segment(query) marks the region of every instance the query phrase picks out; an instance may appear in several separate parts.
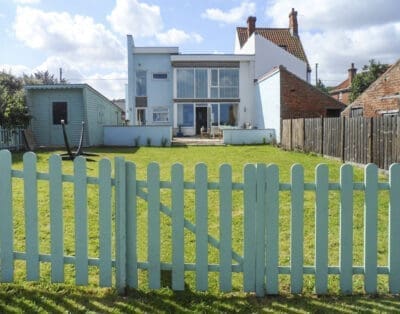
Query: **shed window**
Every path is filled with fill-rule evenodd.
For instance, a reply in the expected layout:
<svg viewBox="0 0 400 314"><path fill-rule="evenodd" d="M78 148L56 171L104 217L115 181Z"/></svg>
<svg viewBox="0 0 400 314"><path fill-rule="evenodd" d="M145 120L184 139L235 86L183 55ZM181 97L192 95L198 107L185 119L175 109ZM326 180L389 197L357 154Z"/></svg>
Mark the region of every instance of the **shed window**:
<svg viewBox="0 0 400 314"><path fill-rule="evenodd" d="M162 80L166 80L168 78L168 74L166 73L161 72L159 73L153 73L153 79Z"/></svg>
<svg viewBox="0 0 400 314"><path fill-rule="evenodd" d="M61 124L61 120L64 120L65 125L66 124L68 123L67 108L67 102L53 102L53 123L54 125L58 125Z"/></svg>

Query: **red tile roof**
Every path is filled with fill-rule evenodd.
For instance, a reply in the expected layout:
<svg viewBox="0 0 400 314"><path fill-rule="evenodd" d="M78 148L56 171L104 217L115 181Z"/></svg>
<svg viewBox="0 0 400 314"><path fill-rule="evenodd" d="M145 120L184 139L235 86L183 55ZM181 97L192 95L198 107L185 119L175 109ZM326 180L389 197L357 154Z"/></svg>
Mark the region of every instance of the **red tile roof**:
<svg viewBox="0 0 400 314"><path fill-rule="evenodd" d="M337 92L340 91L347 89L350 89L351 85L350 79L348 78L342 82L338 85L333 88L330 92L331 93Z"/></svg>
<svg viewBox="0 0 400 314"><path fill-rule="evenodd" d="M256 33L286 50L293 55L306 63L309 71L311 71L306 55L301 42L300 38L296 36L292 36L289 28L256 28L254 33ZM248 39L248 34L247 27L237 27L237 31L240 44L241 48L245 44Z"/></svg>

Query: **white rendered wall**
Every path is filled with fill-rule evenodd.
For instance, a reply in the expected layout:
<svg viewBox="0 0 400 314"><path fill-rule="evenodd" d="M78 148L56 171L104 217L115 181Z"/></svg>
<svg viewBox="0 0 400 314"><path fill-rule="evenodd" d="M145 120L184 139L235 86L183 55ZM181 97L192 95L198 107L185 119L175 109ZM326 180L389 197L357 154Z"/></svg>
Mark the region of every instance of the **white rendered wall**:
<svg viewBox="0 0 400 314"><path fill-rule="evenodd" d="M283 49L266 39L260 35L255 35L255 77L258 78L264 74L269 72L275 67L282 65L289 71L306 81L307 79L307 64L303 61L299 59Z"/></svg>
<svg viewBox="0 0 400 314"><path fill-rule="evenodd" d="M267 78L261 81L256 84L256 109L255 113L256 126L259 128L271 129L275 129L276 138L278 143L280 142L280 97L280 73L281 72L277 71Z"/></svg>

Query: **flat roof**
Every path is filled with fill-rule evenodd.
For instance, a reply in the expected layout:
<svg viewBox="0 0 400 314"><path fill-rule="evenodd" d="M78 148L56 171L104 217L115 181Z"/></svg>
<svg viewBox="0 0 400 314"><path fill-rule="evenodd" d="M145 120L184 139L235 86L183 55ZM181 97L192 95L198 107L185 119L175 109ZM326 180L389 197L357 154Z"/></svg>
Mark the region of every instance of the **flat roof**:
<svg viewBox="0 0 400 314"><path fill-rule="evenodd" d="M232 54L181 54L177 55L172 55L171 57L171 61L253 61L254 59L254 55Z"/></svg>

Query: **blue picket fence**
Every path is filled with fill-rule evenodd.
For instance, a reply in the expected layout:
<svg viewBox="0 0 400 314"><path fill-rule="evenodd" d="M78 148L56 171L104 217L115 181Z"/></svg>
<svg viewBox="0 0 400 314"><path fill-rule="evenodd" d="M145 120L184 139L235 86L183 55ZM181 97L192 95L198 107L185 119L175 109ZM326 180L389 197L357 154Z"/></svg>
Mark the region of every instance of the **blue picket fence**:
<svg viewBox="0 0 400 314"><path fill-rule="evenodd" d="M292 165L290 183L280 183L278 166L251 163L244 167L243 182L233 182L231 166L224 164L219 168L219 181L210 183L206 164L195 165L194 182L185 182L183 165L176 164L171 167L171 180L165 181L160 180L160 166L155 163L148 164L146 180L138 180L136 165L120 157L115 159L114 166L106 159L99 161L97 176L89 176L85 158L79 157L73 161L73 174L64 174L60 155L50 156L48 172L37 171L37 162L35 153L26 153L23 158L23 170L13 170L11 152L2 150L0 154L0 282L13 282L15 278L15 262L21 260L26 262L26 281L37 281L41 279L40 263L47 263L51 266L50 281L56 283L65 281L65 265L73 265L76 285L88 285L90 277L89 265L98 268L99 286L109 287L115 285L120 293L127 287L140 288L138 271L147 270L148 288L155 289L161 288L161 274L163 270L171 272L173 290L184 290L187 271L195 273L195 290L206 291L209 287L209 272L218 273L220 291L232 291L232 275L242 273L242 291L255 292L258 296L280 293L280 275L290 275L290 291L297 294L303 291L305 275L313 275L316 294L329 293L328 277L334 275L339 277L341 294L353 293L353 275L363 275L365 293L377 293L379 274L388 277L388 292L400 293L400 164L390 166L388 182L378 181L378 168L371 163L365 167L364 182L354 182L352 165L343 165L340 170L340 183L329 182L328 166L317 165L314 182L305 182L303 166ZM362 192L364 199L363 265L354 265L353 210L355 192ZM290 261L288 265L280 265L280 193L290 193ZM314 193L315 203L314 265L304 265L305 194ZM389 194L387 241L387 266L378 265L378 194L383 191ZM338 193L340 225L338 244L339 256L337 265L329 265L329 198L331 192ZM233 223L234 196L241 193L241 250L233 249L234 228ZM49 210L49 252L41 252L41 208L47 202ZM210 234L210 193L218 193L218 235ZM15 238L17 229L21 232L21 225L16 225L16 210L23 205L25 250L21 251L14 249L21 244ZM70 235L65 232L67 205L72 207L74 248L66 250L65 238ZM138 217L143 211L147 216L146 244L139 243ZM184 254L189 232L195 240L195 261L188 262ZM187 193L192 193L194 220L187 217ZM92 210L97 211L96 236L90 235L93 226L88 223ZM171 228L170 243L161 237L161 228ZM139 245L147 245L147 260L142 260L138 250ZM218 263L210 263L210 247L218 251ZM16 191L16 180L23 180L23 191ZM98 249L90 251L89 246L95 237ZM96 193L97 203L88 205L91 200L90 193ZM162 217L167 217L172 222L166 227L162 224ZM161 250L168 250L170 258L165 261ZM23 202L21 206L15 199L21 195ZM73 193L71 199L67 199L67 193Z"/></svg>

